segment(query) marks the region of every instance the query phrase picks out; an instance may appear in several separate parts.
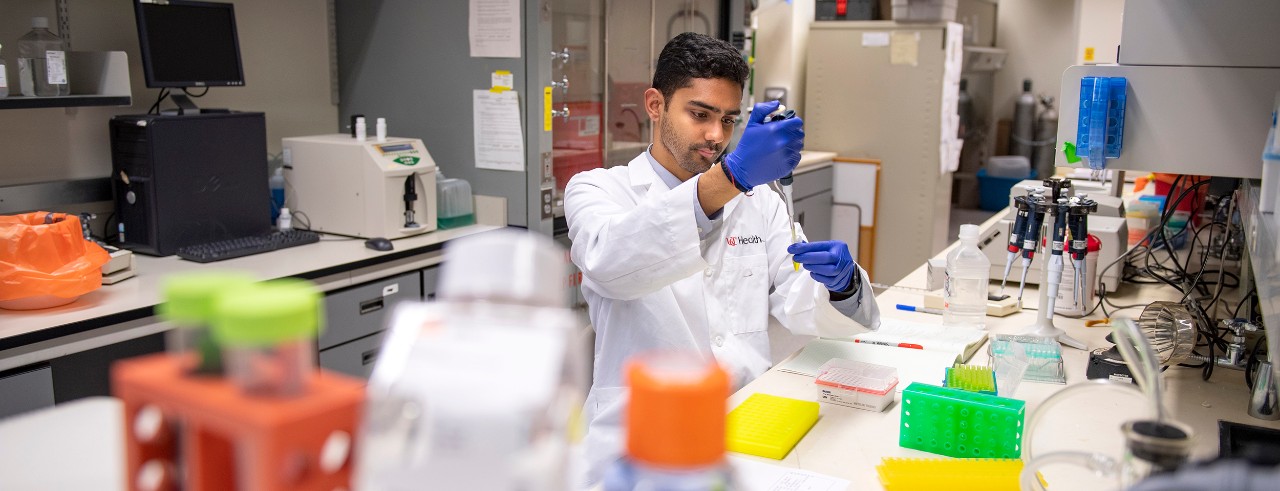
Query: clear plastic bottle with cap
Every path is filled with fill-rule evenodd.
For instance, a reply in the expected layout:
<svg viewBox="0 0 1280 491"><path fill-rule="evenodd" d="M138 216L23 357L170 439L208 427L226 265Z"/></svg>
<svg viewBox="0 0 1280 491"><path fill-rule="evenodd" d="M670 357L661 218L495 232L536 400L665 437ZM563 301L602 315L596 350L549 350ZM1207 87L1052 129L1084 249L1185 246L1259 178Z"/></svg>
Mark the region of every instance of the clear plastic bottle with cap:
<svg viewBox="0 0 1280 491"><path fill-rule="evenodd" d="M277 220L277 230L281 232L286 232L293 229L292 222L292 214L289 208L285 207L280 209L280 213Z"/></svg>
<svg viewBox="0 0 1280 491"><path fill-rule="evenodd" d="M989 260L977 245L979 229L977 225L965 224L960 227L959 237L960 243L946 257L946 277L944 283L944 325L985 329L985 322L990 266Z"/></svg>
<svg viewBox="0 0 1280 491"><path fill-rule="evenodd" d="M729 375L713 360L695 353L675 352L643 353L627 363L627 378L630 391L626 415L626 455L605 472L603 483L604 491L697 491L734 489L725 456L726 435L725 406L730 390Z"/></svg>
<svg viewBox="0 0 1280 491"><path fill-rule="evenodd" d="M257 283L218 295L215 301L213 324L215 339L223 348L225 366L232 383L247 395L271 397L290 397L304 394L314 371L315 339L321 319L322 295L315 286L303 280L283 279Z"/></svg>
<svg viewBox="0 0 1280 491"><path fill-rule="evenodd" d="M550 490L573 489L569 476L569 443L584 434L579 416L589 381L590 348L577 315L568 308L568 292L563 283L569 272L565 249L546 236L508 229L452 240L445 248L437 300L429 303L400 303L392 315L386 338L370 378L355 469L355 489L423 489Z"/></svg>
<svg viewBox="0 0 1280 491"><path fill-rule="evenodd" d="M197 375L221 375L223 371L222 349L213 338L210 327L214 313L215 301L218 295L252 285L256 280L248 273L225 272L199 272L167 277L162 285L163 301L156 307L156 313L159 318L173 325L166 337L167 351L176 354L191 354L182 362L186 373Z"/></svg>
<svg viewBox="0 0 1280 491"><path fill-rule="evenodd" d="M50 32L48 18L44 17L33 17L31 22L32 30L18 39L18 56L19 78L22 95L29 97L48 97L69 95L69 87L65 43L60 37Z"/></svg>
<svg viewBox="0 0 1280 491"><path fill-rule="evenodd" d="M354 129L355 135L356 140L362 142L367 140L367 128L366 121L364 117L356 117Z"/></svg>

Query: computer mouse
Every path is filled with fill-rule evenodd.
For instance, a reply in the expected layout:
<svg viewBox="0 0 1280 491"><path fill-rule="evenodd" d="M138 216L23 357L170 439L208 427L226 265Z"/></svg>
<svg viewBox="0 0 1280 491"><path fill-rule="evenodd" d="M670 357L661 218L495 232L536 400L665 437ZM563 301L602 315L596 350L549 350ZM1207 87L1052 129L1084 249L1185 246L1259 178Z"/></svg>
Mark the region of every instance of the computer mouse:
<svg viewBox="0 0 1280 491"><path fill-rule="evenodd" d="M378 237L377 237L366 240L365 245L367 248L379 251L389 251L394 249L393 245L389 239Z"/></svg>

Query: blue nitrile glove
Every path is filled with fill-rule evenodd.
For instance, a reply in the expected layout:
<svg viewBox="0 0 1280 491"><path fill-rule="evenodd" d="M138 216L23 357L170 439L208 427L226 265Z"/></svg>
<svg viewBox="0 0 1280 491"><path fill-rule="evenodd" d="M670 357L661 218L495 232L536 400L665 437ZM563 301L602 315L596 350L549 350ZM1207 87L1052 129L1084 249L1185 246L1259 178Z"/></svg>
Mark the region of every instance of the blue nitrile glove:
<svg viewBox="0 0 1280 491"><path fill-rule="evenodd" d="M857 268L846 243L841 241L796 242L788 247L787 252L793 254L794 260L808 270L813 278L826 286L828 290L835 292L845 292L851 288L850 282Z"/></svg>
<svg viewBox="0 0 1280 491"><path fill-rule="evenodd" d="M724 158L724 165L735 185L739 191L746 192L758 185L764 184L778 179L792 172L799 162L804 139L803 122L799 117L763 124L764 117L778 108L778 100L764 103L756 104L749 118L747 126L735 150Z"/></svg>

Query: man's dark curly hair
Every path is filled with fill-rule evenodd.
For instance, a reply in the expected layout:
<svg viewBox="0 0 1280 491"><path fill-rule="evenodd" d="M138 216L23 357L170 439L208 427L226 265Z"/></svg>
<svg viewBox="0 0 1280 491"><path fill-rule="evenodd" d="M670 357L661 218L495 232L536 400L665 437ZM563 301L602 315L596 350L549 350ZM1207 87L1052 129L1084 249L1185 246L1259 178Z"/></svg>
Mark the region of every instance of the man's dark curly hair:
<svg viewBox="0 0 1280 491"><path fill-rule="evenodd" d="M691 86L694 78L713 79L724 79L738 84L740 88L744 86L749 73L749 68L738 51L730 43L706 35L687 32L678 35L667 43L659 55L651 85L664 95L664 104L669 105L673 94L677 89Z"/></svg>

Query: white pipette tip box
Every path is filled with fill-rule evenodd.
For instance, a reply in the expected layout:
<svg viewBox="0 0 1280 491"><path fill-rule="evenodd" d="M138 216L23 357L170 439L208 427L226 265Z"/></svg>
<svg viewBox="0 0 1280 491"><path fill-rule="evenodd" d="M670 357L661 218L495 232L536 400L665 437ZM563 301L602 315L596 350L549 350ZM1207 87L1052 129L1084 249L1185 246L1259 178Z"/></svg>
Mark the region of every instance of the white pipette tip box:
<svg viewBox="0 0 1280 491"><path fill-rule="evenodd" d="M815 382L820 402L878 412L882 411L893 402L898 379L897 368L843 359L832 359L820 367Z"/></svg>

